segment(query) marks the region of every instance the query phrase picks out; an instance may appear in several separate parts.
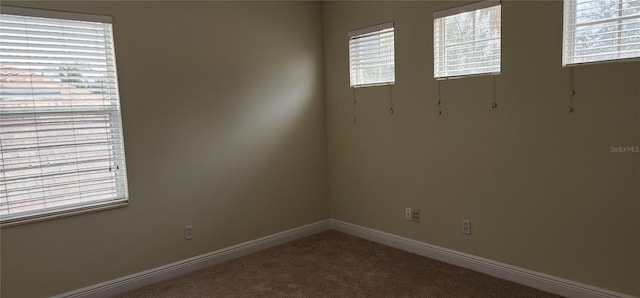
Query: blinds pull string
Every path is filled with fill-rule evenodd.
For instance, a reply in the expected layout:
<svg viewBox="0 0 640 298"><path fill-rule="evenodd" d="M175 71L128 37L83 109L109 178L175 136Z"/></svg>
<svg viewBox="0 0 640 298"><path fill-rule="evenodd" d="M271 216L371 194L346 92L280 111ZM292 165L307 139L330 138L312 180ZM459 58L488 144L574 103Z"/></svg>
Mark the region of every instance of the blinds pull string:
<svg viewBox="0 0 640 298"><path fill-rule="evenodd" d="M6 191L8 189L6 185L6 178L4 168L5 170L4 162L4 158L0 158L0 165L2 168L2 170L0 172L0 182ZM2 157L3 147L2 142L0 142L0 157ZM11 213L10 212L10 207L8 204L7 208L7 212ZM2 115L2 114L0 111L0 119Z"/></svg>
<svg viewBox="0 0 640 298"><path fill-rule="evenodd" d="M437 80L437 84L438 100L437 102L438 106L438 114L439 116L442 115L442 111L441 96L441 80Z"/></svg>
<svg viewBox="0 0 640 298"><path fill-rule="evenodd" d="M40 143L40 134L37 132L40 131L38 118L35 116L37 115L36 106L35 89L33 80L29 80L29 87L31 91L31 99L33 106L33 113L35 133L35 138L37 143ZM40 179L37 180L44 186L43 175L43 170L41 165L43 164L43 157L41 153L40 148L37 148L37 154L38 166L37 170L39 171L40 175ZM7 183L5 181L5 193L7 197L7 212L11 211L11 204L9 204L9 187L7 187ZM24 34L27 35L27 42L31 43L31 35L27 34L28 30L28 25L25 21L24 26ZM34 68L31 64L31 47L27 47L27 52L29 56L28 60L29 62L29 68ZM44 198L45 193L45 189L42 189L41 192ZM34 166L30 161L29 167ZM46 201L45 204L46 207Z"/></svg>
<svg viewBox="0 0 640 298"><path fill-rule="evenodd" d="M491 107L492 109L496 109L498 106L496 98L496 77L494 74L492 77L492 100Z"/></svg>
<svg viewBox="0 0 640 298"><path fill-rule="evenodd" d="M356 99L355 88L352 87L351 89L352 89L353 108L353 121L355 124L357 120L356 115L356 106L357 102Z"/></svg>
<svg viewBox="0 0 640 298"><path fill-rule="evenodd" d="M74 104L77 102L72 98L70 98L71 120L71 126L74 137L73 138L73 143L74 163L76 171L76 181L80 182L82 179L80 174L80 170L79 159L77 136L79 132L76 128L76 114L74 111ZM72 77L72 66L67 63L66 64L63 77L64 75L68 78ZM65 55L70 55L67 43L63 43L63 51ZM80 199L84 198L82 187L78 187L78 194ZM73 94L72 90L72 84L67 84L66 89L69 94ZM65 40L67 37L67 33L65 29L61 34ZM65 28L64 21L59 19L60 27ZM44 200L45 206L49 200ZM42 183L44 184L44 180Z"/></svg>
<svg viewBox="0 0 640 298"><path fill-rule="evenodd" d="M573 104L573 100L576 93L574 86L574 69L575 68L571 67L568 69L570 70L569 75L569 104L568 113L573 113L574 109Z"/></svg>
<svg viewBox="0 0 640 298"><path fill-rule="evenodd" d="M393 85L389 85L389 92L390 108L390 114L394 115L393 102L393 93L392 91Z"/></svg>
<svg viewBox="0 0 640 298"><path fill-rule="evenodd" d="M115 170L119 170L119 166L118 162L110 162L108 169L109 172L113 172L115 166ZM103 106L111 106L111 95L102 97L103 101ZM109 129L113 129L113 125L105 126L105 136L108 140ZM106 88L104 80L100 80L100 88L104 91ZM108 39L106 34L103 35L103 40L105 44L108 44ZM93 28L96 35L98 34L97 26ZM112 139L111 144L112 148L115 148L115 143ZM111 73L113 69L107 68L107 73ZM116 156L115 155L112 150L110 154L110 157ZM98 41L95 41L95 46L97 47L99 46ZM107 62L106 59L105 57L105 62Z"/></svg>

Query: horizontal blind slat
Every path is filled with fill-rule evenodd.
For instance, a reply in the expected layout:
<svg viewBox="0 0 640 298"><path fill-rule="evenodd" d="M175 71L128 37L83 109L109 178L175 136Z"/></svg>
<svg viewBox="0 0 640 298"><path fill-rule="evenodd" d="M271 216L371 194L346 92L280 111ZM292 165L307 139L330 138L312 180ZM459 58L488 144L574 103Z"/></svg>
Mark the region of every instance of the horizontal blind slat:
<svg viewBox="0 0 640 298"><path fill-rule="evenodd" d="M16 48L33 50L40 49L52 49L50 50L59 49L71 50L86 51L90 51L94 52L98 51L105 52L112 54L112 49L108 48L105 43L79 44L71 44L67 43L63 45L51 42L37 42L33 40L29 39L2 39L0 42L0 49L16 49Z"/></svg>
<svg viewBox="0 0 640 298"><path fill-rule="evenodd" d="M108 194L115 196L117 193L113 189L113 187L100 188L102 189L83 191L69 191L63 194L49 195L43 196L43 198L26 200L18 200L13 204L28 203L30 202L33 203L41 201L46 204L45 202L53 203L62 198L66 201L74 199L84 199L93 200L89 195L97 193Z"/></svg>
<svg viewBox="0 0 640 298"><path fill-rule="evenodd" d="M105 37L101 32L89 33L85 33L78 31L60 31L48 30L50 31L43 30L31 29L27 27L25 28L10 27L2 26L0 29L0 36L7 37L15 36L16 37L41 38L56 39L70 41L92 41L103 42Z"/></svg>
<svg viewBox="0 0 640 298"><path fill-rule="evenodd" d="M581 36L577 38L573 39L566 39L565 42L568 45L572 45L589 44L594 42L613 41L620 41L631 38L636 38L640 37L640 28L636 29L621 30L616 32L605 32L593 34L589 34L586 36ZM615 36L619 34L625 34L625 36L618 37L612 38L598 39L597 36ZM587 41L576 41L580 38L582 39L586 38L590 38L593 40ZM576 33L580 31L570 32L571 33Z"/></svg>
<svg viewBox="0 0 640 298"><path fill-rule="evenodd" d="M13 35L11 36L2 36L1 40L9 42L19 42L36 43L44 45L57 46L61 44L65 44L73 46L92 46L112 48L109 44L103 40L69 40L51 37L43 37L29 36L29 37L18 35Z"/></svg>
<svg viewBox="0 0 640 298"><path fill-rule="evenodd" d="M76 169L72 169L62 170L54 172L48 173L38 173L18 175L9 178L5 178L7 186L17 182L22 183L26 180L33 179L43 180L47 178L53 178L51 177L61 178L65 178L74 177L80 175L88 175L94 173L106 172L109 167L99 166L101 167L88 168L84 168L80 170Z"/></svg>
<svg viewBox="0 0 640 298"><path fill-rule="evenodd" d="M71 61L74 63L82 62L87 64L85 65L107 65L108 61L102 57L99 58L95 57L82 57L76 56L72 57L68 55L53 56L49 55L45 56L33 55L24 55L6 54L0 55L0 56L5 63L11 63L12 61L21 62L33 61L42 62L53 62L66 67L66 61Z"/></svg>
<svg viewBox="0 0 640 298"><path fill-rule="evenodd" d="M640 46L640 40L639 42L631 43L616 44L612 44L596 47L588 47L576 49L568 51L570 53L595 51L606 49L612 49L609 51L599 52L602 54L606 53L610 54L621 53L625 52L625 50L619 50L619 48L624 47L635 48L639 46Z"/></svg>
<svg viewBox="0 0 640 298"><path fill-rule="evenodd" d="M29 22L28 20L3 17L0 20L0 26L7 28L15 28L24 29L25 27L29 29L37 29L49 31L64 32L73 32L77 31L84 32L90 32L94 33L98 31L108 30L108 27L97 23L83 23L59 21L47 21Z"/></svg>

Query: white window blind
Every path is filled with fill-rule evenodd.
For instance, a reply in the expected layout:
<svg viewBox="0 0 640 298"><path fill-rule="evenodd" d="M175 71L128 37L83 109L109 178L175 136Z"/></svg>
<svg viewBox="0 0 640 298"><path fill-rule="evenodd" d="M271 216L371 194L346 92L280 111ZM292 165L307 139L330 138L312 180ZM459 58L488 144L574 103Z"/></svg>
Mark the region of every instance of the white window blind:
<svg viewBox="0 0 640 298"><path fill-rule="evenodd" d="M484 74L500 74L501 42L501 6L499 1L483 1L436 12L434 14L434 78L445 78Z"/></svg>
<svg viewBox="0 0 640 298"><path fill-rule="evenodd" d="M640 0L564 0L563 52L563 66L576 64L635 58L640 57Z"/></svg>
<svg viewBox="0 0 640 298"><path fill-rule="evenodd" d="M112 31L112 24L103 22L109 17L72 14L6 7L1 7L0 21L0 218L3 225L21 221L25 221L117 205L126 203L128 198L125 160ZM54 14L56 18L40 17Z"/></svg>
<svg viewBox="0 0 640 298"><path fill-rule="evenodd" d="M350 87L360 87L378 85L393 84L395 80L394 32L394 27L393 22L387 23L362 29L349 32L349 51L350 73Z"/></svg>

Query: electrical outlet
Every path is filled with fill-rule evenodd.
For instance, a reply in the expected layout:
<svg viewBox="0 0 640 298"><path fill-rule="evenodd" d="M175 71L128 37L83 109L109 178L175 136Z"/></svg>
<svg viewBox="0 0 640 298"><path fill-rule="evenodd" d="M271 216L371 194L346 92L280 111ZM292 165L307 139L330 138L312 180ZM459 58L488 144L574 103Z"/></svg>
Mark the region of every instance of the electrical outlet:
<svg viewBox="0 0 640 298"><path fill-rule="evenodd" d="M463 219L462 232L465 234L470 235L471 233L471 231L470 220L467 219Z"/></svg>
<svg viewBox="0 0 640 298"><path fill-rule="evenodd" d="M189 240L193 238L194 237L193 232L193 227L190 225L184 227L184 236L185 240Z"/></svg>
<svg viewBox="0 0 640 298"><path fill-rule="evenodd" d="M414 209L412 210L411 211L411 221L418 222L420 221L420 214L418 209Z"/></svg>
<svg viewBox="0 0 640 298"><path fill-rule="evenodd" d="M412 216L412 212L411 208L405 208L405 214L404 216L406 220L411 220Z"/></svg>

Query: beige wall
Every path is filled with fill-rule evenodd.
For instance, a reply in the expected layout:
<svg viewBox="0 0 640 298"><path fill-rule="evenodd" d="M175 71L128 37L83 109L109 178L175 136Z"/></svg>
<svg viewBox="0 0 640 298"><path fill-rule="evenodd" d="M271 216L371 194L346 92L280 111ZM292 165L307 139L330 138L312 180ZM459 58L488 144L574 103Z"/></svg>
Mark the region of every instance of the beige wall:
<svg viewBox="0 0 640 298"><path fill-rule="evenodd" d="M575 69L577 95L574 114L567 114L568 70L560 67L562 2L507 2L503 4L503 38L502 73L497 79L498 110L490 110L491 79L483 77L441 82L444 114L438 117L432 68L432 11L461 4L442 2L331 2L319 3L143 2L22 2L18 5L113 15L127 155L131 205L126 208L1 229L2 297L23 297L52 295L127 275L322 219L331 217L549 274L626 293L640 295L640 236L640 201L640 154L612 154L608 147L640 145L640 62L583 66ZM389 88L377 87L356 90L358 123L353 123L353 108L348 81L347 30L395 20L397 83L393 88L395 115L389 115ZM420 224L402 220L404 206L421 209ZM196 238L189 241L182 240L182 226L193 224ZM460 233L462 218L472 219L472 236Z"/></svg>
<svg viewBox="0 0 640 298"><path fill-rule="evenodd" d="M56 3L21 2L17 5L113 15L130 190L130 206L114 210L1 229L1 289L2 297L31 297L53 295L102 282L327 218L326 141L323 93L321 6L317 3L148 2ZM183 227L186 223L194 226L195 239L183 241Z"/></svg>
<svg viewBox="0 0 640 298"><path fill-rule="evenodd" d="M609 153L610 146L639 146L640 63L616 63L575 67L575 113L567 114L569 70L561 67L562 1L502 1L502 72L496 80L498 109L490 109L492 79L486 76L441 82L444 115L437 116L436 83L433 79L432 11L461 5L457 2L324 2L325 74L329 155L329 178L331 217L452 249L580 282L639 296L639 256L638 217L640 213L638 184L640 153ZM357 88L357 123L353 122L353 106L348 74L347 31L392 20L396 23L396 84L393 88L394 115L389 114L389 87ZM404 206L421 210L421 223L414 223L403 220ZM466 236L460 232L463 217L472 220L472 236Z"/></svg>

